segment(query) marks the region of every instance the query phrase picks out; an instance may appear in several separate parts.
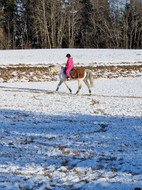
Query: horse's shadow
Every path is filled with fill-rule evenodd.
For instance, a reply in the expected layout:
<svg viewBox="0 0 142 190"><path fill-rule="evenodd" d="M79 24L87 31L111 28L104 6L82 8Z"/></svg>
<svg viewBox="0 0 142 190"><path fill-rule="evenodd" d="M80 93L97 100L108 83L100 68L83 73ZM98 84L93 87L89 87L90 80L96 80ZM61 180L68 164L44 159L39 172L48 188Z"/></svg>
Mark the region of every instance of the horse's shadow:
<svg viewBox="0 0 142 190"><path fill-rule="evenodd" d="M41 93L39 92L48 93L55 93L51 90L39 89L35 88L37 89L31 88L26 88L16 87L12 87L0 86L0 89L12 90L21 91L26 91L33 92L37 92Z"/></svg>
<svg viewBox="0 0 142 190"><path fill-rule="evenodd" d="M58 91L58 92L54 90L55 91L51 90L48 90L36 88L37 89L31 88L26 88L16 87L12 87L0 86L0 90L1 89L8 91L26 92L37 93L53 94L55 93L61 95L72 95L81 96L79 95L84 96L89 96L92 94L79 94L73 93L63 92L59 91L61 92Z"/></svg>

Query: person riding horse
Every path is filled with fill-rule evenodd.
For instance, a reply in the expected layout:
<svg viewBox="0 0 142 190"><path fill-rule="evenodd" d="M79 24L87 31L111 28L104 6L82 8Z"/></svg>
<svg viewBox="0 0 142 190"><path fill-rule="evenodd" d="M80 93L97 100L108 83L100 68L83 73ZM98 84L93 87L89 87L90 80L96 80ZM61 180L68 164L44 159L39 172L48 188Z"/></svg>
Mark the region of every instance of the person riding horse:
<svg viewBox="0 0 142 190"><path fill-rule="evenodd" d="M66 56L68 59L65 67L59 65L49 66L49 74L51 75L55 73L58 73L60 81L59 82L56 89L56 92L58 92L59 88L63 82L64 82L66 86L70 92L71 94L72 92L72 91L68 84L68 80L78 80L78 91L77 89L76 94L78 94L82 86L82 82L84 82L88 88L89 90L89 94L91 94L91 87L95 86L94 85L94 81L92 71L84 68L74 68L73 58L72 58L70 54L67 54ZM72 71L71 73L69 72Z"/></svg>
<svg viewBox="0 0 142 190"><path fill-rule="evenodd" d="M70 54L67 54L66 56L68 59L66 65L66 75L68 81L70 78L70 72L74 67L73 59Z"/></svg>

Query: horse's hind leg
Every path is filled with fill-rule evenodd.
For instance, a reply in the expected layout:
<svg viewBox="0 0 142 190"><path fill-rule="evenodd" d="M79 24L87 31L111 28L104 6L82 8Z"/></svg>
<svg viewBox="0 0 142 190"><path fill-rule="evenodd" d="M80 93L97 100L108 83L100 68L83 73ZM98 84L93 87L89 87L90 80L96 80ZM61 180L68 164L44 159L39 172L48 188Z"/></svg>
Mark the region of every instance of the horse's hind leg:
<svg viewBox="0 0 142 190"><path fill-rule="evenodd" d="M84 82L88 88L89 90L90 95L91 93L91 91L90 86L86 78L85 77Z"/></svg>
<svg viewBox="0 0 142 190"><path fill-rule="evenodd" d="M82 86L82 81L84 80L80 79L78 81L78 89L76 93L77 94L78 94Z"/></svg>

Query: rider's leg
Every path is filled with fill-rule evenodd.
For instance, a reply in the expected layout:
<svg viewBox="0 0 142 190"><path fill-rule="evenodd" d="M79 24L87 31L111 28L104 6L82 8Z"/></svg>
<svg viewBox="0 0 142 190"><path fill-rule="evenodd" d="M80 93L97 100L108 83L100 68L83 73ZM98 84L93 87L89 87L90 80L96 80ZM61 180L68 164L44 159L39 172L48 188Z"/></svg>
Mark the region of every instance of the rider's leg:
<svg viewBox="0 0 142 190"><path fill-rule="evenodd" d="M66 75L68 79L70 76L70 71L75 67L70 66L72 67L68 67L66 70Z"/></svg>
<svg viewBox="0 0 142 190"><path fill-rule="evenodd" d="M70 76L69 71L70 73L70 68L67 68L66 71L66 75L68 79Z"/></svg>

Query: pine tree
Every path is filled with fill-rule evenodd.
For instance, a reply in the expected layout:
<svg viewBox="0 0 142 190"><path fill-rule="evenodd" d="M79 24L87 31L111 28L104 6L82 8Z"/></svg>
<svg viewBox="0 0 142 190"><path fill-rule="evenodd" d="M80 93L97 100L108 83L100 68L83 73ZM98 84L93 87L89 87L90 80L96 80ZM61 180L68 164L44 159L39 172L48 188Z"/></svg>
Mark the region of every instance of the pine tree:
<svg viewBox="0 0 142 190"><path fill-rule="evenodd" d="M4 40L3 37L4 39L3 26L3 15L2 4L0 1L0 49L3 49L4 47Z"/></svg>
<svg viewBox="0 0 142 190"><path fill-rule="evenodd" d="M83 46L83 48L87 48L91 47L92 41L91 37L92 35L93 27L91 19L91 15L93 11L92 5L90 1L91 0L80 0L80 7L79 14L80 16L77 23L78 24L76 40L76 45L82 48Z"/></svg>
<svg viewBox="0 0 142 190"><path fill-rule="evenodd" d="M14 43L14 39L15 25L15 18L16 20L15 12L16 4L16 0L1 0L1 2L3 9L4 14L3 23L4 29L3 29L5 33L6 35L7 33L7 41L8 47L6 48L12 48Z"/></svg>

